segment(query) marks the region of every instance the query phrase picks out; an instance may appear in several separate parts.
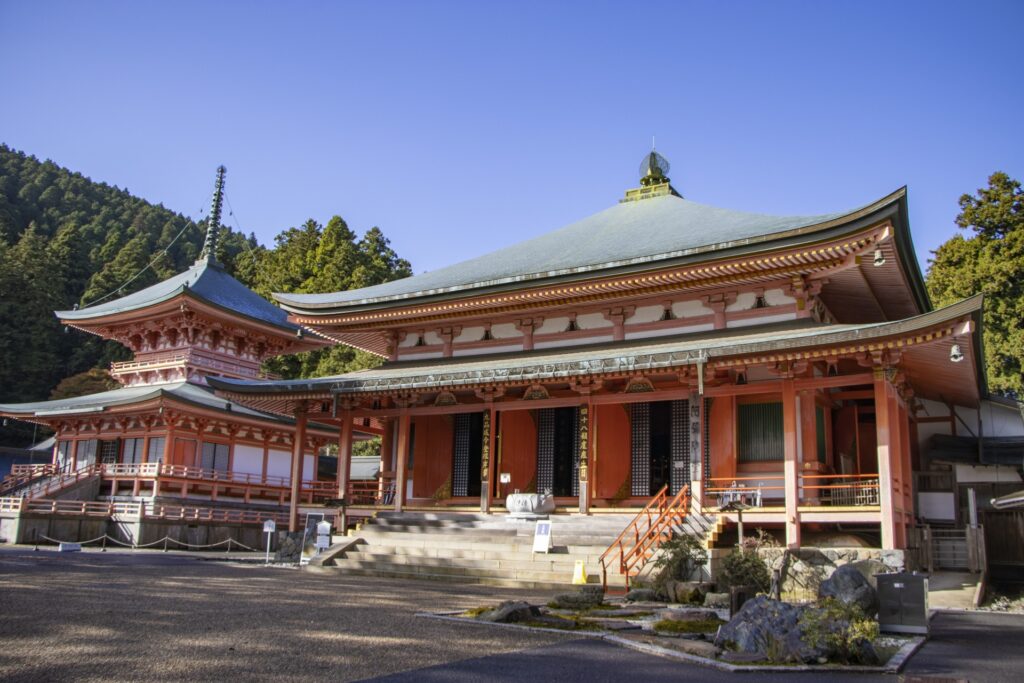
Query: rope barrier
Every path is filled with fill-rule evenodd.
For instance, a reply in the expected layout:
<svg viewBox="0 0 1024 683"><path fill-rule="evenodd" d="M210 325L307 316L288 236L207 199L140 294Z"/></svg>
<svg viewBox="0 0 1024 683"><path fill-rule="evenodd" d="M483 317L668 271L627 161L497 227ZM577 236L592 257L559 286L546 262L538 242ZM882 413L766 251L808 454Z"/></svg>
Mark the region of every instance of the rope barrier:
<svg viewBox="0 0 1024 683"><path fill-rule="evenodd" d="M215 548L220 546L227 545L227 553L231 552L232 546L252 552L261 552L259 548L254 548L238 541L232 537L225 540L210 544L192 544L172 538L166 535L158 540L147 544L129 543L105 534L86 541L66 541L49 537L41 534L38 538L57 544L68 543L75 543L85 546L99 541L103 541L103 551L106 551L106 541L108 540L119 545L133 549L143 549L163 544L166 553L168 543L174 543L187 549ZM35 544L38 546L38 539Z"/></svg>

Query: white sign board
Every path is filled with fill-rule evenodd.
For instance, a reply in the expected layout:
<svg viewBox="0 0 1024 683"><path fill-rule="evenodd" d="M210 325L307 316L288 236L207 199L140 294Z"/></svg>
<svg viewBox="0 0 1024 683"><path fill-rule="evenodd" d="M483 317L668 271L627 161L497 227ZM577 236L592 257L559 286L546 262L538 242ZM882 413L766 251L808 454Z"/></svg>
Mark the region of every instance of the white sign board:
<svg viewBox="0 0 1024 683"><path fill-rule="evenodd" d="M505 485L509 484L511 481L511 474L507 472L502 472L504 473L500 473L500 476L499 480L500 484Z"/></svg>
<svg viewBox="0 0 1024 683"><path fill-rule="evenodd" d="M263 533L275 533L276 529L276 524L275 520L271 519L266 519L263 524Z"/></svg>
<svg viewBox="0 0 1024 683"><path fill-rule="evenodd" d="M551 527L551 522L548 520L539 520L536 524L533 548L533 552L539 552L548 553L552 546Z"/></svg>

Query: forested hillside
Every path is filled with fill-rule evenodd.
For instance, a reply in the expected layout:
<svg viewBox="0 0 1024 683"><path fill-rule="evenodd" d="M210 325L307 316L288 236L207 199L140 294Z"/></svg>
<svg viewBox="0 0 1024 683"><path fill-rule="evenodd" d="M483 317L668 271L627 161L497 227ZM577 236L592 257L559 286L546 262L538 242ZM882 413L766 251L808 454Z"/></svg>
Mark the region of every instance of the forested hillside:
<svg viewBox="0 0 1024 683"><path fill-rule="evenodd" d="M183 215L131 195L127 189L94 182L79 174L0 145L0 403L47 399L63 379L129 356L124 347L75 330L64 331L52 311L87 305L120 287L155 259L154 265L112 297L126 295L188 268L201 251L206 221L195 224ZM218 256L234 276L267 297L271 291L326 291L373 284L410 274L409 263L397 257L381 231L375 227L359 240L340 217L333 217L325 227L310 219L299 228L284 229L270 249L258 245L255 238L222 227ZM337 349L274 361L274 370L289 376L321 375L364 365L374 360L347 350ZM32 434L12 422L0 429L0 444L23 444Z"/></svg>

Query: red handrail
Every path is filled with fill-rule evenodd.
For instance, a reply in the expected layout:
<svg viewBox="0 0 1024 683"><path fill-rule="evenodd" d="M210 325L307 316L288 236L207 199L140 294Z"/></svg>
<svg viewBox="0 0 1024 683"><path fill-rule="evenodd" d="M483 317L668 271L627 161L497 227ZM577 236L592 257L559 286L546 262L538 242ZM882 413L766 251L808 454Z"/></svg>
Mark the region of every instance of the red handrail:
<svg viewBox="0 0 1024 683"><path fill-rule="evenodd" d="M618 570L624 577L628 589L630 577L638 574L646 562L666 540L672 539L674 525L682 522L689 510L690 499L688 486L683 486L673 499L669 502L667 496L668 485L660 490L634 518L599 558L602 569L602 584L607 589L607 572L609 561L617 554Z"/></svg>

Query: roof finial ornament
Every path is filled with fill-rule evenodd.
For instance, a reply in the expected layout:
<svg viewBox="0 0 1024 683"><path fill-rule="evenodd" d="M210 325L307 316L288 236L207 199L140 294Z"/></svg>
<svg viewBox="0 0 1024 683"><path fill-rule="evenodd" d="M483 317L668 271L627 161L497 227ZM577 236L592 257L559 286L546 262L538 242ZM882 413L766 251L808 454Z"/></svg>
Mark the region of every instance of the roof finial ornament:
<svg viewBox="0 0 1024 683"><path fill-rule="evenodd" d="M204 245L199 259L206 258L209 263L217 263L216 253L218 232L219 232L223 201L224 182L226 170L222 164L217 169L216 183L211 205Z"/></svg>
<svg viewBox="0 0 1024 683"><path fill-rule="evenodd" d="M665 158L654 150L652 137L652 151L646 155L640 166L641 181L641 185L645 187L670 183L667 174L670 169L670 164Z"/></svg>

